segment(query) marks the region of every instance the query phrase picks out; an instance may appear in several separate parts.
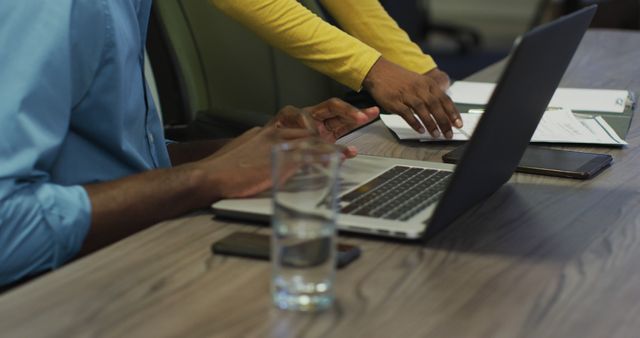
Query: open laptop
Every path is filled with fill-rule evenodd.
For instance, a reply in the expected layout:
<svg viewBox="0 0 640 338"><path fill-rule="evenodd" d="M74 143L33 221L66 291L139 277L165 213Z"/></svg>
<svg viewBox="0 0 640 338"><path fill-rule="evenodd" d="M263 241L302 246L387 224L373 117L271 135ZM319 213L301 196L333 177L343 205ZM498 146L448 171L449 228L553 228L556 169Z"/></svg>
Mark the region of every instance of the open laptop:
<svg viewBox="0 0 640 338"><path fill-rule="evenodd" d="M516 43L507 65L458 165L361 155L344 163L341 172L340 212L337 222L339 230L412 239L431 237L469 209L492 194L511 177L531 138L544 112L596 11L595 5L536 28L522 36ZM216 215L244 219L267 220L272 212L271 198L265 195L246 199L224 200L214 203L212 207Z"/></svg>

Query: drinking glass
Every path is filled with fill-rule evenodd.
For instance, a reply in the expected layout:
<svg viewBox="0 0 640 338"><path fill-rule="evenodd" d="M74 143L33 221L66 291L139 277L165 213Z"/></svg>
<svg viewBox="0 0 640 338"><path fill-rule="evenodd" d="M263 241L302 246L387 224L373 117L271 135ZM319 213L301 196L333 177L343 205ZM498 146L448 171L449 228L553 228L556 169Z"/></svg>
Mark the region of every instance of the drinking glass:
<svg viewBox="0 0 640 338"><path fill-rule="evenodd" d="M334 291L336 248L337 183L341 154L338 147L324 142L318 139L283 143L275 146L272 153L273 197L272 238L272 273L271 290L274 304L281 309L304 311L318 311L330 307L334 299Z"/></svg>

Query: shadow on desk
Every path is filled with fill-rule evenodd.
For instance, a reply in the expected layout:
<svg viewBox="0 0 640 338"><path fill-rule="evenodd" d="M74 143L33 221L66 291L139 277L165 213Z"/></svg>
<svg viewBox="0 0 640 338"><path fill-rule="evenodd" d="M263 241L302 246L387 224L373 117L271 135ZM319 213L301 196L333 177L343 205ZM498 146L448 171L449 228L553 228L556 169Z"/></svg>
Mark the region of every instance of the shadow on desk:
<svg viewBox="0 0 640 338"><path fill-rule="evenodd" d="M613 245L609 237L616 229L611 224L634 224L635 220L632 212L640 203L640 195L634 191L619 190L613 191L595 188L583 189L578 186L523 184L512 183L504 186L489 199L475 207L457 220L449 227L426 243L426 249L445 250L480 254L512 256L535 261L564 261L579 255L596 242L609 246Z"/></svg>

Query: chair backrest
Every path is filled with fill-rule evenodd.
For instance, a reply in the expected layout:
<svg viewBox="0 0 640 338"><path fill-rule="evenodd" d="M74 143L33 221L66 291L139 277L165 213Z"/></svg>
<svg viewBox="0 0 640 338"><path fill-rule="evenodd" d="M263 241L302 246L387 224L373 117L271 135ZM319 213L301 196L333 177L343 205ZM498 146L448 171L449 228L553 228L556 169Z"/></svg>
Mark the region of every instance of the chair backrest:
<svg viewBox="0 0 640 338"><path fill-rule="evenodd" d="M239 132L252 126L262 124L284 105L289 104L300 106L312 105L340 93L341 87L334 81L273 48L252 32L217 9L207 0L155 0L154 13L172 57L188 121L196 120L196 115L204 115L206 123L216 124L218 120L229 128L229 124ZM313 0L301 1L319 15L319 9Z"/></svg>

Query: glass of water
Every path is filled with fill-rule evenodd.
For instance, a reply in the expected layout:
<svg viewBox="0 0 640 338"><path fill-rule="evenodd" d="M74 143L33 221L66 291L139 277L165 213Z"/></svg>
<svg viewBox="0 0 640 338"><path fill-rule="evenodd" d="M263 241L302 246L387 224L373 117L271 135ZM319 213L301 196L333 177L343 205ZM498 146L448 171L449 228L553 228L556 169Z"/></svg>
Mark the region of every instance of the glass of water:
<svg viewBox="0 0 640 338"><path fill-rule="evenodd" d="M282 309L302 311L318 311L331 307L334 297L334 289L336 250L336 224L338 168L342 157L338 147L316 139L284 143L275 146L272 153L273 194L272 241L271 249L272 273L271 291L275 305Z"/></svg>

